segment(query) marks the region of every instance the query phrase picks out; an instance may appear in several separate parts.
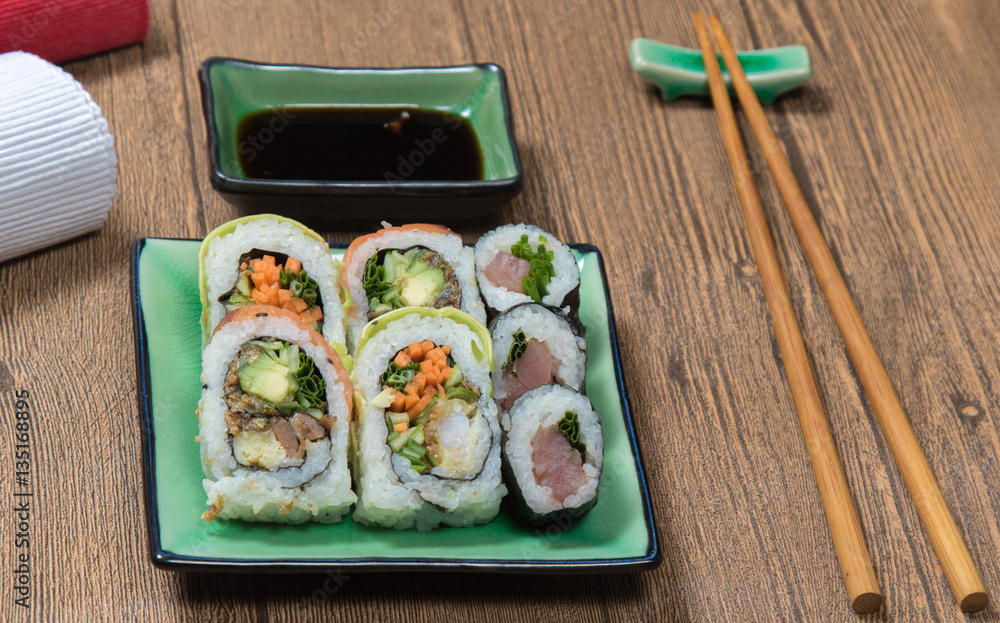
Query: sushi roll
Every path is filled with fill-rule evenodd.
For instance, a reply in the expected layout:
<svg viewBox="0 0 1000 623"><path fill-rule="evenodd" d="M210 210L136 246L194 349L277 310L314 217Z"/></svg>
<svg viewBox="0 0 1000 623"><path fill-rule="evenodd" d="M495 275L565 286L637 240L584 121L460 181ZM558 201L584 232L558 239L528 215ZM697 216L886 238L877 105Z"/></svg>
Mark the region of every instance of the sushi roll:
<svg viewBox="0 0 1000 623"><path fill-rule="evenodd" d="M359 523L402 529L430 530L440 525L467 526L492 521L506 492L500 476L500 429L490 387L490 349L487 328L470 316L457 310L403 309L380 316L365 328L355 355L354 380L359 397L355 431L354 470L358 504L353 516Z"/></svg>
<svg viewBox="0 0 1000 623"><path fill-rule="evenodd" d="M327 244L319 234L293 220L273 215L254 215L229 222L217 228L204 239L199 252L199 276L203 311L202 315L203 337L205 342L225 315L233 310L250 305L266 305L294 312L301 320L320 333L331 343L344 345L343 308L338 271Z"/></svg>
<svg viewBox="0 0 1000 623"><path fill-rule="evenodd" d="M579 518L596 504L599 484L602 471L604 442L598 416L586 397L563 385L548 385L531 390L516 401L509 412L510 420L503 447L503 477L511 491L511 502L517 515L531 524L544 524L564 517Z"/></svg>
<svg viewBox="0 0 1000 623"><path fill-rule="evenodd" d="M272 307L248 306L231 312L221 321L203 353L202 396L198 407L200 447L209 507L202 517L208 521L218 518L294 523L310 520L327 523L338 522L356 500L347 461L353 388L339 357L323 337L303 323L297 313Z"/></svg>
<svg viewBox="0 0 1000 623"><path fill-rule="evenodd" d="M461 237L441 225L415 224L393 227L385 224L386 228L354 240L344 254L343 284L353 300L346 317L349 346L354 350L361 330L368 321L394 309L411 306L435 308L455 307L471 315L482 323L486 323L486 315L476 282L472 250L464 247Z"/></svg>
<svg viewBox="0 0 1000 623"><path fill-rule="evenodd" d="M574 315L578 309L580 276L577 262L570 248L548 233L532 225L512 224L500 227L482 236L475 246L476 274L487 309L492 314L499 313L519 303L532 301L562 308L568 306Z"/></svg>
<svg viewBox="0 0 1000 623"><path fill-rule="evenodd" d="M540 386L556 383L566 385L577 391L583 391L586 367L586 341L578 324L560 309L535 303L523 303L514 306L496 317L489 327L494 344L494 362L492 379L495 399L504 414L523 393Z"/></svg>

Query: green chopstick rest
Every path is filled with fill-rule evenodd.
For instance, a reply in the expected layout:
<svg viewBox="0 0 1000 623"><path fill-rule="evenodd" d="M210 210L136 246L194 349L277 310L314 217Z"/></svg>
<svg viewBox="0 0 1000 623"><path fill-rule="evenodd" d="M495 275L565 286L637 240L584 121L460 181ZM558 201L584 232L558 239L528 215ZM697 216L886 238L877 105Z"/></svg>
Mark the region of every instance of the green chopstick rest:
<svg viewBox="0 0 1000 623"><path fill-rule="evenodd" d="M669 101L682 96L710 96L709 87L700 50L685 48L643 38L635 38L630 45L630 58L633 69L643 78L659 88L664 98ZM799 44L773 48L741 52L737 55L751 85L763 105L769 105L781 94L799 87L809 81L812 76L811 60L807 49ZM730 93L734 94L729 74L720 55L718 60L723 68L723 77Z"/></svg>

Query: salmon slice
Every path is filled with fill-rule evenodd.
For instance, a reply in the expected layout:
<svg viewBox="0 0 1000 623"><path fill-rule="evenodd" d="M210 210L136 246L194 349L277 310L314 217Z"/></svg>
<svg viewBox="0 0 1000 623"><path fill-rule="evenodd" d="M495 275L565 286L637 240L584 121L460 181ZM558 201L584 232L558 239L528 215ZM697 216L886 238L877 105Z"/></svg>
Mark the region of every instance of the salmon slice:
<svg viewBox="0 0 1000 623"><path fill-rule="evenodd" d="M583 460L580 452L573 448L555 424L538 431L532 441L532 453L533 471L536 481L540 486L549 487L556 502L563 504L565 499L575 494L588 480L583 468Z"/></svg>
<svg viewBox="0 0 1000 623"><path fill-rule="evenodd" d="M526 260L517 257L510 253L501 251L495 257L486 268L484 272L486 277L496 286L505 288L511 291L523 294L522 278L529 275L530 263Z"/></svg>
<svg viewBox="0 0 1000 623"><path fill-rule="evenodd" d="M527 341L526 349L521 357L513 366L509 365L505 370L504 383L505 397L502 407L505 412L522 395L532 389L557 382L555 375L558 362L551 355L547 347L539 341L532 339Z"/></svg>

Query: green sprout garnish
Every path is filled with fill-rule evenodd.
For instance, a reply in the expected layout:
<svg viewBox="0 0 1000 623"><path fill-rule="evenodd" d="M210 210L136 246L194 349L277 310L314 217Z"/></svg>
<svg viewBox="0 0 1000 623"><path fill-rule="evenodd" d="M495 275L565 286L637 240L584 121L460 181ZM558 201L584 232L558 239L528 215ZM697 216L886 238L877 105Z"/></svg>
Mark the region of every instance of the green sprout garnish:
<svg viewBox="0 0 1000 623"><path fill-rule="evenodd" d="M524 353L527 347L526 336L522 330L518 330L513 336L514 341L511 346L508 359L509 365L514 365L521 357Z"/></svg>
<svg viewBox="0 0 1000 623"><path fill-rule="evenodd" d="M554 252L546 248L542 243L547 239L543 236L538 237L539 243L537 251L533 251L529 242L527 234L523 234L519 242L512 244L511 251L514 256L528 261L530 266L528 275L522 278L522 287L525 293L531 297L535 302L541 302L542 298L548 294L547 287L554 275L553 262Z"/></svg>
<svg viewBox="0 0 1000 623"><path fill-rule="evenodd" d="M586 446L579 440L580 430L580 426L577 414L571 411L566 411L564 418L559 423L559 429L572 447L579 451L584 456L586 452Z"/></svg>

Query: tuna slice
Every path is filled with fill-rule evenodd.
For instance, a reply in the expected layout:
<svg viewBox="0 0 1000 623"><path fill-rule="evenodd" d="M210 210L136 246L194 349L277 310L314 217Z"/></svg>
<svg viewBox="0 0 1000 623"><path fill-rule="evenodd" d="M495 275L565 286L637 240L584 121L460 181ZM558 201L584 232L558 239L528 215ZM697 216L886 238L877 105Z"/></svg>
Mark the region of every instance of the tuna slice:
<svg viewBox="0 0 1000 623"><path fill-rule="evenodd" d="M582 466L583 462L580 452L573 448L557 426L553 425L539 430L532 441L532 451L533 471L536 481L540 486L549 487L556 502L563 504L565 499L575 494L588 481Z"/></svg>
<svg viewBox="0 0 1000 623"><path fill-rule="evenodd" d="M522 395L532 389L557 382L555 375L558 362L551 355L547 347L536 340L528 340L525 351L513 366L508 365L505 371L504 388L506 396L502 405L503 410L507 411L514 402Z"/></svg>
<svg viewBox="0 0 1000 623"><path fill-rule="evenodd" d="M501 250L485 269L485 276L496 286L506 288L511 291L523 294L522 278L529 275L530 263L526 260L517 257L510 253Z"/></svg>

